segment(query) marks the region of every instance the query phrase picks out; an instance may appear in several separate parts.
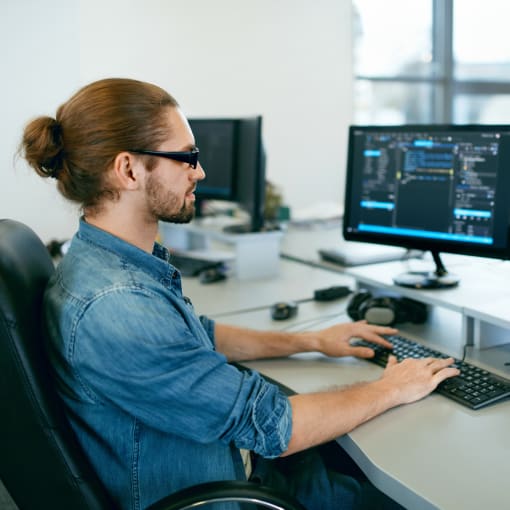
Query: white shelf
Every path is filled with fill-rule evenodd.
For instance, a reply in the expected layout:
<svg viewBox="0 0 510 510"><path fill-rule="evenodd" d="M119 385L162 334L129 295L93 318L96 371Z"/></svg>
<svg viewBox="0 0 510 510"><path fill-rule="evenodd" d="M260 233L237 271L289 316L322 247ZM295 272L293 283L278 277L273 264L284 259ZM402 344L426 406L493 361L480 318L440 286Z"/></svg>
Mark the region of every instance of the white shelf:
<svg viewBox="0 0 510 510"><path fill-rule="evenodd" d="M346 269L346 273L355 278L357 287L374 291L381 290L414 299L429 305L431 317L426 325L406 325L405 330L445 352L460 358L465 345L471 347L466 355L469 359L510 379L510 367L504 363L510 362L510 291L505 283L508 279L508 266L500 262L490 262L459 256L446 257L448 269L460 277L460 282L457 287L444 289L420 290L398 286L393 283L393 277L400 273L411 270L431 269L433 261L419 261L393 262Z"/></svg>
<svg viewBox="0 0 510 510"><path fill-rule="evenodd" d="M236 223L228 219L214 222L196 220L190 224L182 225L161 223L160 229L163 242L166 246L183 251L192 251L196 253L201 250L207 254L211 249L213 243L227 246L232 253L234 275L241 280L249 280L273 277L278 275L280 263L280 245L283 233L279 230L263 232L234 233L223 230L227 226L235 225Z"/></svg>

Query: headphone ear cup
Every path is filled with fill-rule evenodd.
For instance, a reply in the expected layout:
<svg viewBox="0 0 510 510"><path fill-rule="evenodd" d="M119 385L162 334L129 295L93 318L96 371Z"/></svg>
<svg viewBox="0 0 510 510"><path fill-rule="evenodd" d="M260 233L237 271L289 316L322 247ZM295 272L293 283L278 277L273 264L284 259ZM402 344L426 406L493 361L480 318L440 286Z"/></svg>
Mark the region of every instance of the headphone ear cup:
<svg viewBox="0 0 510 510"><path fill-rule="evenodd" d="M428 310L425 304L409 298L400 298L388 296L382 296L374 297L368 290L360 290L351 299L347 308L347 312L350 318L355 321L364 319L371 324L384 325L388 326L405 322L412 322L418 324L424 323L428 317Z"/></svg>
<svg viewBox="0 0 510 510"><path fill-rule="evenodd" d="M349 302L347 308L347 312L350 318L355 321L363 319L363 317L361 314L361 305L372 298L372 294L367 291L362 289L355 294L353 296Z"/></svg>
<svg viewBox="0 0 510 510"><path fill-rule="evenodd" d="M397 307L394 298L382 296L384 297L376 297L368 300L361 304L360 309L360 315L369 322L367 323L387 326L393 325L397 320Z"/></svg>

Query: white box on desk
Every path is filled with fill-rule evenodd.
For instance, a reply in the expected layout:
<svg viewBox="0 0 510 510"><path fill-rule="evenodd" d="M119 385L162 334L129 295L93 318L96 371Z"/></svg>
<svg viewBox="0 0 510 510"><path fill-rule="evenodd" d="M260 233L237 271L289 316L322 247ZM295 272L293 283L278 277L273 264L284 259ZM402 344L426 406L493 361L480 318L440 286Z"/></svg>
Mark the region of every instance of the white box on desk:
<svg viewBox="0 0 510 510"><path fill-rule="evenodd" d="M280 255L280 245L283 234L279 231L264 232L237 234L227 234L235 245L236 256L234 260L236 277L242 280L269 278L278 275L279 271Z"/></svg>
<svg viewBox="0 0 510 510"><path fill-rule="evenodd" d="M218 250L211 247L211 240L227 245L230 250L230 254L224 258L228 261L227 266L232 268L233 275L240 280L262 279L277 276L279 272L280 254L280 245L283 234L280 230L265 231L261 232L234 233L213 229L210 225L204 226L192 224L177 224L161 223L160 228L163 243L168 247L182 251L192 251L197 256L202 249L206 258L208 251L212 250L217 254Z"/></svg>

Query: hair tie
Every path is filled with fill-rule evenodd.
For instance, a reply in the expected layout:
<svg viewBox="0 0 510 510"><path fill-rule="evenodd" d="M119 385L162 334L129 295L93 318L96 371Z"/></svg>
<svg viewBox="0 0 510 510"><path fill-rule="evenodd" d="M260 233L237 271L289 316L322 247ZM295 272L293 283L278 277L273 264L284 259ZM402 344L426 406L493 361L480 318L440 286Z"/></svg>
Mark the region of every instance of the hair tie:
<svg viewBox="0 0 510 510"><path fill-rule="evenodd" d="M58 179L58 177L61 171L61 169L53 168L54 169L49 168L46 166L41 166L42 171L49 177L53 178L54 179Z"/></svg>
<svg viewBox="0 0 510 510"><path fill-rule="evenodd" d="M56 120L53 121L51 128L52 128L52 132L53 140L54 144L58 146L62 146L63 143L62 138L62 127L60 123Z"/></svg>
<svg viewBox="0 0 510 510"><path fill-rule="evenodd" d="M58 178L61 172L61 169L53 169L53 170L49 172L49 176L54 179L57 179L58 181Z"/></svg>
<svg viewBox="0 0 510 510"><path fill-rule="evenodd" d="M51 134L54 146L56 147L57 153L42 166L43 171L51 178L58 179L61 171L62 163L63 142L62 137L62 127L59 121L54 118L51 124Z"/></svg>

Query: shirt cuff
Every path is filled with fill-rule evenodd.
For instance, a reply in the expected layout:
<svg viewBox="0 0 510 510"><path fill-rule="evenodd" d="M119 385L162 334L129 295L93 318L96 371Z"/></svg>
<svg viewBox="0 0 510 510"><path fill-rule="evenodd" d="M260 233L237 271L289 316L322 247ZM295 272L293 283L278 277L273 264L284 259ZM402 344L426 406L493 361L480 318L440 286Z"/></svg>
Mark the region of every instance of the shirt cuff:
<svg viewBox="0 0 510 510"><path fill-rule="evenodd" d="M274 458L279 456L287 450L292 431L292 409L288 398L274 385L266 383L264 389L259 394L253 406L253 422L257 431L254 451L265 458Z"/></svg>
<svg viewBox="0 0 510 510"><path fill-rule="evenodd" d="M215 321L203 315L202 314L199 318L199 319L212 343L215 344L215 336L214 332L215 326Z"/></svg>

